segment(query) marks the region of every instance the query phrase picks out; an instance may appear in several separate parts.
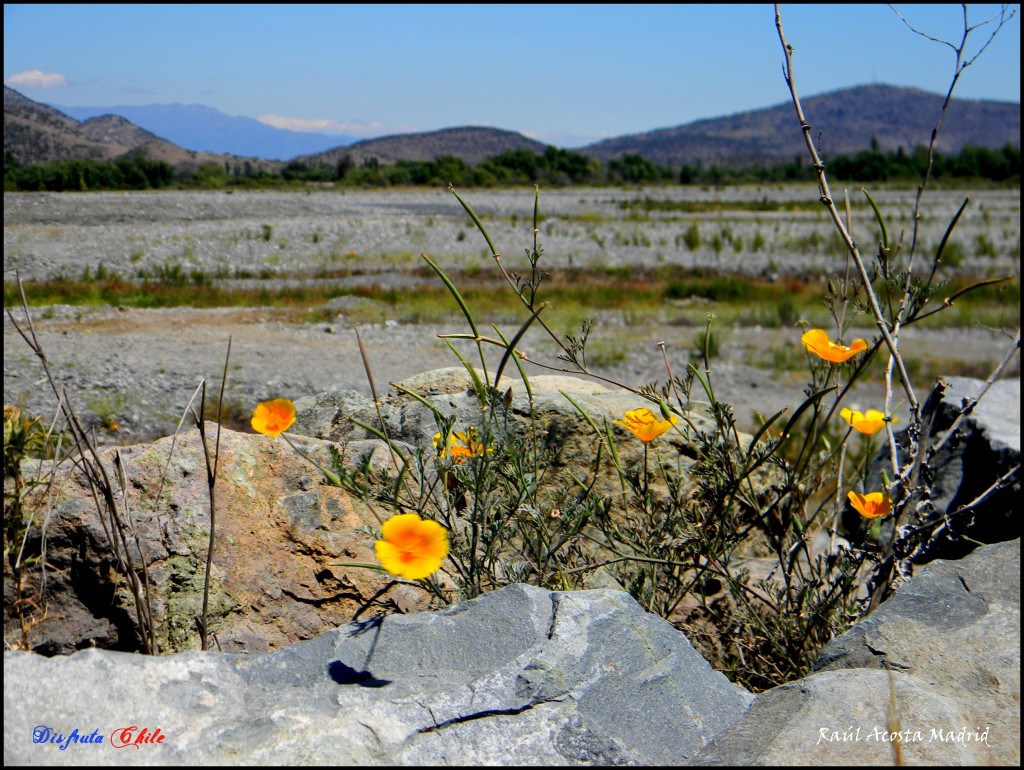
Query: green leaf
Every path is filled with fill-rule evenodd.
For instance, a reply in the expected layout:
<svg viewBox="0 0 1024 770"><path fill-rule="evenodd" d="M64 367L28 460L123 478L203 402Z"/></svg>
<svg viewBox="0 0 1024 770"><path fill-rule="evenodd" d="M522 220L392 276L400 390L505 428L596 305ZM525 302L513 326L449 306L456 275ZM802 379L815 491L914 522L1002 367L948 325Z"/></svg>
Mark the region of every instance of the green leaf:
<svg viewBox="0 0 1024 770"><path fill-rule="evenodd" d="M449 185L449 190L457 199L466 211L485 239L492 254L493 255L498 254L489 236L480 219L469 205L455 190L453 186Z"/></svg>
<svg viewBox="0 0 1024 770"><path fill-rule="evenodd" d="M533 393L528 376L518 356L514 356L512 359L518 370L527 392L528 400L532 408L534 402ZM508 341L499 329L491 324L507 348L509 347Z"/></svg>
<svg viewBox="0 0 1024 770"><path fill-rule="evenodd" d="M448 340L445 340L446 343L462 364L469 374L473 383L473 388L482 405L486 401L486 387L474 368Z"/></svg>
<svg viewBox="0 0 1024 770"><path fill-rule="evenodd" d="M503 356L500 362L494 378L494 387L498 388L500 378L510 356L514 354L514 349L529 327L537 318L542 311L547 307L546 302L536 309L520 328L512 339L507 345ZM496 332L504 339L503 335L494 327Z"/></svg>
<svg viewBox="0 0 1024 770"><path fill-rule="evenodd" d="M817 404L825 395L835 390L835 385L821 390L813 394L804 401L797 409L788 422L783 432L784 437L788 437L799 419L806 410L813 405Z"/></svg>
<svg viewBox="0 0 1024 770"><path fill-rule="evenodd" d="M788 407L784 407L767 420L758 430L754 435L750 443L747 453L747 457L749 458L755 450L757 443L762 436L788 409Z"/></svg>
<svg viewBox="0 0 1024 770"><path fill-rule="evenodd" d="M712 406L717 404L713 391L708 381L692 363L688 363L687 365L701 384L704 390L707 395Z"/></svg>
<svg viewBox="0 0 1024 770"><path fill-rule="evenodd" d="M443 419L443 416L439 409L419 394L412 391L397 383L392 386L400 392L404 393L414 398L433 412L437 419Z"/></svg>
<svg viewBox="0 0 1024 770"><path fill-rule="evenodd" d="M939 261L949 239L966 207L970 201L969 195L964 201L950 222L943 236L937 249L935 260Z"/></svg>
<svg viewBox="0 0 1024 770"><path fill-rule="evenodd" d="M597 433L601 435L602 431L588 413L584 410L582 406L567 393L563 391L559 391L577 410L581 415L593 429Z"/></svg>
<svg viewBox="0 0 1024 770"><path fill-rule="evenodd" d="M881 246L886 252L889 249L887 228L884 220L875 202L866 189L861 189L866 197L874 213L877 222L881 230Z"/></svg>
<svg viewBox="0 0 1024 770"><path fill-rule="evenodd" d="M475 338L480 338L479 332L466 303L457 288L439 267L428 257L424 254L420 255L442 280L456 301L469 324Z"/></svg>

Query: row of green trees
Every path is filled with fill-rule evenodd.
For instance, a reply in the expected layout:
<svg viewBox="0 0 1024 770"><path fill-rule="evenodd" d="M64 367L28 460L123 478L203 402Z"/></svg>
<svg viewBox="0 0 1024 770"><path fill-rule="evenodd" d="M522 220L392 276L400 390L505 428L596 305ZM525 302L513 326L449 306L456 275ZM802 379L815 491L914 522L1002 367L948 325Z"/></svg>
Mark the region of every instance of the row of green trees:
<svg viewBox="0 0 1024 770"><path fill-rule="evenodd" d="M473 166L457 156L445 155L430 161L401 161L385 165L372 158L357 166L348 154L335 164L312 165L292 160L277 174L242 164L208 164L178 173L170 164L143 158L122 159L111 162L76 160L20 166L6 153L4 167L4 190L51 191L117 189L142 190L173 186L213 188L232 186L258 187L315 183L332 183L355 187L408 186L437 186L452 183L459 187L487 187L532 184L549 186L681 183L707 185L812 181L814 170L798 158L788 162L751 167L731 168L715 165L663 166L631 153L605 163L572 151L549 146L540 154L526 149L508 150ZM835 156L826 161L830 175L837 181L870 182L919 179L927 161L926 149L883 151L874 140L870 149L850 155ZM998 150L966 146L956 155L934 155L932 177L941 180L981 180L1020 184L1020 147L1008 145Z"/></svg>
<svg viewBox="0 0 1024 770"><path fill-rule="evenodd" d="M671 168L659 166L636 155L627 155L604 164L597 160L568 150L547 146L542 154L523 148L503 152L474 166L455 156L440 156L432 161L399 161L391 165L381 165L374 158L357 167L344 157L337 165L334 179L348 185L363 186L442 185L452 182L458 186L486 187L542 183L556 186L676 181L677 171ZM325 169L321 167L308 170L310 179L322 180Z"/></svg>
<svg viewBox="0 0 1024 770"><path fill-rule="evenodd" d="M925 167L927 158L927 148L919 147L909 154L900 148L894 151L881 151L874 140L871 149L859 152L851 156L839 156L826 163L833 178L843 181L852 180L864 182L887 181L893 179L919 179ZM997 182L1020 181L1020 147L1007 144L1000 151L965 145L958 155L944 155L936 153L932 174L933 178L985 179Z"/></svg>
<svg viewBox="0 0 1024 770"><path fill-rule="evenodd" d="M541 154L525 149L510 150L489 158L474 167L455 156L441 156L432 161L402 161L383 166L373 157L357 167L349 156L345 156L333 167L325 165L311 166L292 161L283 172L283 178L290 181L335 182L350 186L437 186L451 182L458 187L488 187L508 185L543 184L551 186L621 184L711 184L770 183L814 180L814 169L798 157L792 161L768 165L731 168L712 164L707 166L687 165L676 167L663 166L635 154L627 154L604 163L575 152L550 146ZM927 163L927 149L920 146L909 154L901 148L894 151L881 151L876 140L869 149L852 155L839 155L827 162L832 177L840 181L870 182L919 179ZM1020 182L1020 147L1010 145L994 150L966 145L958 155L935 154L932 175L936 179L985 180L996 182Z"/></svg>
<svg viewBox="0 0 1024 770"><path fill-rule="evenodd" d="M165 162L140 157L119 159L115 161L101 161L81 159L68 160L20 166L5 152L4 173L4 190L51 191L119 190L138 190L155 189L172 185L176 181L174 167Z"/></svg>

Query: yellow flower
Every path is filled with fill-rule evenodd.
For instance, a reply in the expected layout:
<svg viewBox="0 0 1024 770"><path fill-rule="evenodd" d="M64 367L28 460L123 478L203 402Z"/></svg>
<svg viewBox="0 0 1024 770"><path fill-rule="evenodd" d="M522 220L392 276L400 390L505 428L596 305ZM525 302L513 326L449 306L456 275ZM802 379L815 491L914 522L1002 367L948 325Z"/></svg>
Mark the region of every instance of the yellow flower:
<svg viewBox="0 0 1024 770"><path fill-rule="evenodd" d="M396 515L384 522L381 530L383 538L375 542L376 555L385 569L390 573L412 580L425 578L438 570L449 549L447 531L435 521L421 519L416 513Z"/></svg>
<svg viewBox="0 0 1024 770"><path fill-rule="evenodd" d="M868 347L864 339L856 339L849 347L830 341L826 332L821 329L811 329L802 335L801 341L808 350L825 360L834 363L843 363Z"/></svg>
<svg viewBox="0 0 1024 770"><path fill-rule="evenodd" d="M888 496L883 492L873 492L863 495L850 491L848 495L851 504L864 518L873 519L887 515L891 509L891 502Z"/></svg>
<svg viewBox="0 0 1024 770"><path fill-rule="evenodd" d="M843 408L839 415L852 426L856 430L867 435L871 435L883 428L887 417L883 413L876 410L868 410L864 413L858 410L851 410L848 408ZM898 418L890 418L892 422L898 421Z"/></svg>
<svg viewBox="0 0 1024 770"><path fill-rule="evenodd" d="M252 427L256 432L275 437L287 430L296 420L296 410L292 401L285 399L276 399L259 403L253 413L251 420Z"/></svg>
<svg viewBox="0 0 1024 770"><path fill-rule="evenodd" d="M625 427L636 437L645 443L649 443L659 436L668 431L671 426L676 423L678 418L673 414L670 420L658 420L653 412L646 407L626 412L623 420L612 420L615 424Z"/></svg>
<svg viewBox="0 0 1024 770"><path fill-rule="evenodd" d="M475 427L471 427L465 432L453 432L448 434L446 441L442 441L442 436L440 432L434 435L433 439L435 447L438 451L439 457L449 456L457 465L463 463L467 458L484 456L486 449L479 441Z"/></svg>

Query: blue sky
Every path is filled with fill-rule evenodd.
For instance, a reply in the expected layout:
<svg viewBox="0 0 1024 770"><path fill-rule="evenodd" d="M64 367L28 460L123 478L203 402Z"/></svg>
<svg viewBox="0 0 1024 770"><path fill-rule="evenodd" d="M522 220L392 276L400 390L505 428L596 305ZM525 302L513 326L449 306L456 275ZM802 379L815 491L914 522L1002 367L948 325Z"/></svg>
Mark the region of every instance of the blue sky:
<svg viewBox="0 0 1024 770"><path fill-rule="evenodd" d="M517 131L547 143L574 148L602 139L780 104L789 98L781 73L782 56L771 5L338 5L4 5L4 82L34 100L71 107L166 103L203 104L229 114L255 117L278 127L367 137L479 124ZM802 97L874 81L945 93L956 60L950 47L919 38L886 5L782 5L783 26L796 52L795 71ZM1020 102L1020 5L1012 5L1017 14L961 78L957 97ZM959 5L895 5L909 23L935 37L959 43L964 29ZM999 12L999 5L970 6L968 21L977 24ZM967 53L976 53L992 25L973 32Z"/></svg>

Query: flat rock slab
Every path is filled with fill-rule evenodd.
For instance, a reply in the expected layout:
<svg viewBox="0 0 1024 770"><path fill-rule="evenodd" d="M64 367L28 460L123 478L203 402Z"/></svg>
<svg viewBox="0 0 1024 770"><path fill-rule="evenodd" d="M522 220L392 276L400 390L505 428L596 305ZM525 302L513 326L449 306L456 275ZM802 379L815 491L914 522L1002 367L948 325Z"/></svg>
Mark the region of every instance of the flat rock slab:
<svg viewBox="0 0 1024 770"><path fill-rule="evenodd" d="M509 765L532 764L868 765L896 763L896 734L903 765L1020 765L1020 542L990 544L957 563L939 560L928 565L876 611L824 648L812 675L754 697L712 670L681 634L618 591L553 592L523 585L514 585L440 612L390 616L352 623L273 653L253 655L187 652L157 658L92 649L56 659L23 652L5 652L5 764L238 764Z"/></svg>
<svg viewBox="0 0 1024 770"><path fill-rule="evenodd" d="M554 592L516 584L440 612L400 615L351 624L273 653L258 655L186 652L157 658L91 649L57 659L21 652L4 652L4 764L463 764L681 764L742 715L754 697L711 668L679 631L644 610L626 594L614 591ZM33 743L33 738L67 741L73 731L103 738L100 744ZM163 741L117 750L117 745L141 735L142 728Z"/></svg>

